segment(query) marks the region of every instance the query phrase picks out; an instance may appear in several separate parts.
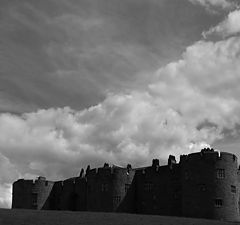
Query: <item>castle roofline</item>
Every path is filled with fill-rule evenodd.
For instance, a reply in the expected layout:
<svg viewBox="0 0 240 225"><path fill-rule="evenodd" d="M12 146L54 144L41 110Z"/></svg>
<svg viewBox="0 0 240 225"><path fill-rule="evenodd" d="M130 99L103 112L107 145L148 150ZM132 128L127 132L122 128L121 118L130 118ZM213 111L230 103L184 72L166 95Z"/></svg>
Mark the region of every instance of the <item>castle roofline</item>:
<svg viewBox="0 0 240 225"><path fill-rule="evenodd" d="M181 163L187 160L199 160L204 158L205 159L210 159L215 160L219 159L232 160L233 162L237 162L238 160L237 156L235 154L227 152L215 150L211 148L205 148L201 150L202 151L192 153L185 155L181 155L180 158L180 163Z"/></svg>

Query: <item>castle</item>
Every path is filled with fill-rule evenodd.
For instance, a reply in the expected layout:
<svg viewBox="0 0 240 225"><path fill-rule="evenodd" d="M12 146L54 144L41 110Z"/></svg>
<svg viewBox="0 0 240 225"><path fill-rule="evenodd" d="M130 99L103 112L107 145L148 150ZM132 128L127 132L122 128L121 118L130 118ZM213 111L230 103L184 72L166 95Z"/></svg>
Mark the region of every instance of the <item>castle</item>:
<svg viewBox="0 0 240 225"><path fill-rule="evenodd" d="M240 221L240 171L238 167L237 157L232 154L224 152L220 153L212 149L206 148L199 152L181 156L179 164L176 162L175 157L170 155L168 161L167 165L159 166L159 159L153 159L151 167L133 168L129 165L125 168L114 166L110 166L105 163L103 167L91 169L88 167L84 174L83 168L79 176L62 181L53 182L47 181L43 176L34 181L21 179L13 183L13 191L12 208L56 210L91 211L112 212L119 212L176 216L193 217L215 219L230 221Z"/></svg>

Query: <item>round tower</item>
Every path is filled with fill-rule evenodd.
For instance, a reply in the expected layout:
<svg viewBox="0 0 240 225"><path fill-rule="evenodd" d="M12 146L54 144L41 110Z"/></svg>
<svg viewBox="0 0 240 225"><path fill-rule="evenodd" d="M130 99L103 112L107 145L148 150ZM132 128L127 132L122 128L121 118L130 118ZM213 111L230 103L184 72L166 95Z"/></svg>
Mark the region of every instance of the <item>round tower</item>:
<svg viewBox="0 0 240 225"><path fill-rule="evenodd" d="M133 204L133 194L134 189L132 186L132 179L133 181L135 171L129 165L125 168L114 166L110 166L106 163L103 168L93 169L89 170L86 176L87 182L87 210L92 211L113 211L132 212L134 211Z"/></svg>
<svg viewBox="0 0 240 225"><path fill-rule="evenodd" d="M134 178L135 172L136 171L131 168L131 165L129 165L125 168L121 168L117 167L113 168L112 193L113 211L126 212L130 213L135 211L135 205L134 201L135 195L135 189L133 180Z"/></svg>
<svg viewBox="0 0 240 225"><path fill-rule="evenodd" d="M38 177L38 179L34 181L32 180L27 180L21 179L13 183L13 199L12 208L16 208L37 209L49 209L49 196L51 192L54 182L45 180L45 177Z"/></svg>
<svg viewBox="0 0 240 225"><path fill-rule="evenodd" d="M222 152L220 153L211 149L204 149L200 152L190 154L186 156L181 156L180 163L181 168L182 190L182 214L183 216L215 219L231 221L235 221L239 220L239 205L238 207L239 195L238 168L237 157L233 154Z"/></svg>

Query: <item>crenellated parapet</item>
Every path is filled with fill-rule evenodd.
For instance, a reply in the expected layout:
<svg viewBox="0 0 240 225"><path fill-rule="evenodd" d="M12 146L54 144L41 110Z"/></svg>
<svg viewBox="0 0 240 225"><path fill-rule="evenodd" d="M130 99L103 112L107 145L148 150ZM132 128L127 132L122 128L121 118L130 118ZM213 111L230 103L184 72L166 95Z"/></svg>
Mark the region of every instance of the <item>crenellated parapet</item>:
<svg viewBox="0 0 240 225"><path fill-rule="evenodd" d="M233 163L236 167L238 165L237 162L237 157L233 154L226 152L221 152L208 148L210 149L205 148L207 149L204 149L199 152L193 153L186 155L181 155L180 158L180 164L185 162L188 161L196 161L203 160L215 162L221 160L225 162Z"/></svg>

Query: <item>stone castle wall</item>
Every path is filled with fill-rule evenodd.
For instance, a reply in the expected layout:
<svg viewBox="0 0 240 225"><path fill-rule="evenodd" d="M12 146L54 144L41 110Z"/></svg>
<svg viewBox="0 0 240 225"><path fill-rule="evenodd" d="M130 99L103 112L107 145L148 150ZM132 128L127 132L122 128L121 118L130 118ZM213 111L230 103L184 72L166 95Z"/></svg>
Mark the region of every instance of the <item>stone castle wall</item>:
<svg viewBox="0 0 240 225"><path fill-rule="evenodd" d="M179 165L173 165L161 166L153 164L151 167L141 169L136 171L136 197L137 201L136 208L137 213L150 214L170 215L175 216L181 216L181 198L180 175L180 170Z"/></svg>
<svg viewBox="0 0 240 225"><path fill-rule="evenodd" d="M179 216L218 219L230 221L237 221L240 217L239 211L240 193L240 174L236 156L229 153L221 153L217 152L212 149L203 149L201 152L180 156L180 162L176 163L175 157L169 156L168 165L160 166L158 160L154 159L152 165L148 167L134 169L129 165L125 168L105 164L102 168L87 169L86 174L82 170L80 176L61 181L54 182L48 181L41 177L35 181L22 179L13 183L13 195L12 208L64 210L87 211L118 212Z"/></svg>
<svg viewBox="0 0 240 225"><path fill-rule="evenodd" d="M49 197L51 192L54 185L54 182L50 181L46 181L46 179L42 177L39 177L36 181L30 180L25 180L21 179L13 183L13 193L12 208L17 208L36 209L49 209L50 207Z"/></svg>

